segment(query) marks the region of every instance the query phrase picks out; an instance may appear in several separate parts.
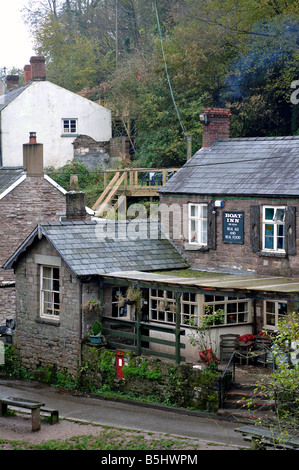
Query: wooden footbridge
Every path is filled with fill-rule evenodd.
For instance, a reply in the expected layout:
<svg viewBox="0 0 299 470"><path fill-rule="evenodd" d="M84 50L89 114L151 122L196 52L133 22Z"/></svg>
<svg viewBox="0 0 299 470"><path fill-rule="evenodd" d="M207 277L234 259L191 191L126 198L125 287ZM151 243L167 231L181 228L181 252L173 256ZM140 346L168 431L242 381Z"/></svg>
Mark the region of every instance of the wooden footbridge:
<svg viewBox="0 0 299 470"><path fill-rule="evenodd" d="M173 175L179 168L162 169L132 168L125 169L110 170L104 170L104 190L92 208L95 212L96 216L101 217L111 209L115 211L119 208L120 203L124 205L124 211L126 207L127 198L149 198L149 200L159 195L158 191Z"/></svg>

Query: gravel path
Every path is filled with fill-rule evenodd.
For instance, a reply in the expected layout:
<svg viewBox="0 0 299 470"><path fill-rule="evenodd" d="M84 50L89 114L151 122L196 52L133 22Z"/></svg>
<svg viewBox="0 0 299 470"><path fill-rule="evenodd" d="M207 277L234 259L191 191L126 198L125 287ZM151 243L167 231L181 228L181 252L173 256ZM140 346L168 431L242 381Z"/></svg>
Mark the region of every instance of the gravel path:
<svg viewBox="0 0 299 470"><path fill-rule="evenodd" d="M27 413L16 413L15 415L0 417L0 451L5 450L11 450L12 446L9 441L25 441L31 444L41 444L51 440L64 440L76 436L87 436L89 435L98 436L108 427L71 421L65 419L61 419L58 424L51 425L50 423L44 420L41 421L41 429L33 433L31 429L31 415ZM172 436L156 433L148 433L121 429L119 440L131 439L134 435L137 439L140 435L145 439L152 440L168 439L179 440L182 444L182 449L187 450L238 450L238 448L201 441L184 438L181 439L176 436Z"/></svg>

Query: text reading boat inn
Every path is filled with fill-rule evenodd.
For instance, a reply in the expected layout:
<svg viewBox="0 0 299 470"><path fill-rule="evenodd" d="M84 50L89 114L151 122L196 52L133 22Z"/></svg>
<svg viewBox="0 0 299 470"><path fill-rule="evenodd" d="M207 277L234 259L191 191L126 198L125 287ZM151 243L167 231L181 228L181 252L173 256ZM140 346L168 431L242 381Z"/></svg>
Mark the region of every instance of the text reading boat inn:
<svg viewBox="0 0 299 470"><path fill-rule="evenodd" d="M243 244L244 240L244 212L223 212L223 243L230 243Z"/></svg>

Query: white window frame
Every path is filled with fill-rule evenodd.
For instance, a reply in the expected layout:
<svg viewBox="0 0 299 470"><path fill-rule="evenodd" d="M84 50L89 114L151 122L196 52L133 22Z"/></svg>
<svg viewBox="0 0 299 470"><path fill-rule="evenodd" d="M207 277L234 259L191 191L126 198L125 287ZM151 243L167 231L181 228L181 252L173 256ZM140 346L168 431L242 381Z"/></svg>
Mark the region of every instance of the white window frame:
<svg viewBox="0 0 299 470"><path fill-rule="evenodd" d="M124 304L123 306L119 305L119 301L117 297L117 295L121 295L125 298L127 287L117 286L119 287L112 287L112 297L111 308L112 306L111 312L111 316L114 318L123 318L130 317L131 310L130 305L128 305Z"/></svg>
<svg viewBox="0 0 299 470"><path fill-rule="evenodd" d="M235 325L246 324L251 321L251 314L252 308L250 299L246 298L238 298L227 296L205 295L205 293L202 297L202 306L201 311L207 314L217 312L218 310L223 311L224 321L223 325ZM247 305L247 308L242 308L243 304ZM243 317L242 321L239 320ZM234 321L235 318L238 321Z"/></svg>
<svg viewBox="0 0 299 470"><path fill-rule="evenodd" d="M43 318L58 321L60 318L61 295L60 294L60 268L56 266L41 265L40 268L40 317ZM50 270L50 276L46 276L45 269ZM45 287L46 280L49 281L50 287Z"/></svg>
<svg viewBox="0 0 299 470"><path fill-rule="evenodd" d="M62 121L62 134L65 135L77 135L78 133L78 119L76 118L63 118Z"/></svg>
<svg viewBox="0 0 299 470"><path fill-rule="evenodd" d="M263 247L263 251L270 252L285 253L285 222L286 206L263 206L263 221L262 226L263 228L262 233ZM268 225L273 227L273 248L266 247L266 226ZM266 218L266 213L267 209L274 210L274 214L272 220ZM283 220L277 220L277 210L283 210L284 212ZM278 241L282 238L283 240L283 248L278 248ZM278 232L281 227L283 227L283 236L278 233Z"/></svg>
<svg viewBox="0 0 299 470"><path fill-rule="evenodd" d="M189 245L196 246L207 246L208 240L208 205L203 203L188 203L188 241ZM192 208L196 213L198 214L192 214ZM196 226L194 229L194 225Z"/></svg>
<svg viewBox="0 0 299 470"><path fill-rule="evenodd" d="M237 325L250 323L252 319L252 305L250 299L246 298L234 298L227 296L219 296L200 294L182 293L181 298L181 315L180 324L184 326L196 326L200 323L199 319L206 313L213 313L223 309L224 321L223 325ZM150 321L154 321L175 324L175 313L176 309L175 292L155 289L150 289L149 296L149 317ZM164 310L160 307L163 302L165 306ZM243 307L246 303L246 308Z"/></svg>
<svg viewBox="0 0 299 470"><path fill-rule="evenodd" d="M263 311L263 325L264 329L268 330L272 330L276 331L280 318L284 318L287 314L287 302L280 301L264 300ZM275 321L273 322L267 322L268 317L273 317L271 318ZM267 304L271 304L272 308L270 312L270 305Z"/></svg>

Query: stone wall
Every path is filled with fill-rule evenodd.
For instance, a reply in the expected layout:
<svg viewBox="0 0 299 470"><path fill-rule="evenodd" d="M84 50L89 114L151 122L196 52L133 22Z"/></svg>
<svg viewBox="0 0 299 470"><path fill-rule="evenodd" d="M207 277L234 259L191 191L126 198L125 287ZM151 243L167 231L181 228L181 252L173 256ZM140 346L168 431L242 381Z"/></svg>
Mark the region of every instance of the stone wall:
<svg viewBox="0 0 299 470"><path fill-rule="evenodd" d="M187 214L188 203L208 203L212 200L210 198L174 195L161 195L159 203L177 209L179 214L174 217L170 214L169 223L169 233L175 244L188 259L191 265L196 268L212 270L218 270L240 272L244 271L263 275L294 276L299 274L299 258L298 254L299 242L299 226L298 222L299 206L298 201L290 201L275 199L253 199L230 197L232 198L217 198L224 200L224 208L216 207L216 249L200 249L188 247L187 229L188 225ZM267 254L259 252L253 253L251 246L251 231L250 208L253 205L281 205L295 206L297 215L296 234L297 255L272 254ZM244 211L244 244L238 244L224 243L222 239L222 215L223 211L227 212L234 211Z"/></svg>
<svg viewBox="0 0 299 470"><path fill-rule="evenodd" d="M75 139L73 143L74 151L74 160L82 163L91 170L114 168L125 156L130 154L130 143L128 138L124 137L115 137L106 142L98 142L86 135L81 135Z"/></svg>
<svg viewBox="0 0 299 470"><path fill-rule="evenodd" d="M19 351L23 365L30 370L35 370L40 367L53 366L59 370L65 370L72 375L76 375L80 366L81 336L81 289L79 283L66 265L62 263L60 269L60 314L59 321L40 319L40 265L36 262L35 255L58 257L56 261L62 260L44 238L37 243L35 242L27 256L22 258L18 264L16 271L16 304L17 308L16 327L14 342Z"/></svg>
<svg viewBox="0 0 299 470"><path fill-rule="evenodd" d="M29 234L33 231L39 221L58 221L61 216L65 214L66 208L65 195L42 177L28 177L0 201L0 282L7 281L14 281L15 278L12 270L6 271L2 269L2 266L15 251ZM5 324L5 319L15 315L15 308L13 291L6 289L0 289L0 325Z"/></svg>
<svg viewBox="0 0 299 470"><path fill-rule="evenodd" d="M220 374L206 369L198 369L189 364L182 363L178 366L170 362L165 362L150 356L137 356L128 351L123 351L124 366L123 370L124 378L118 378L116 371L116 351L110 351L103 348L97 348L84 345L82 352L82 369L81 382L84 388L91 390L105 388L114 391L118 391L124 394L137 397L150 397L160 403L188 408L191 407L198 410L215 412L219 405L219 382Z"/></svg>

